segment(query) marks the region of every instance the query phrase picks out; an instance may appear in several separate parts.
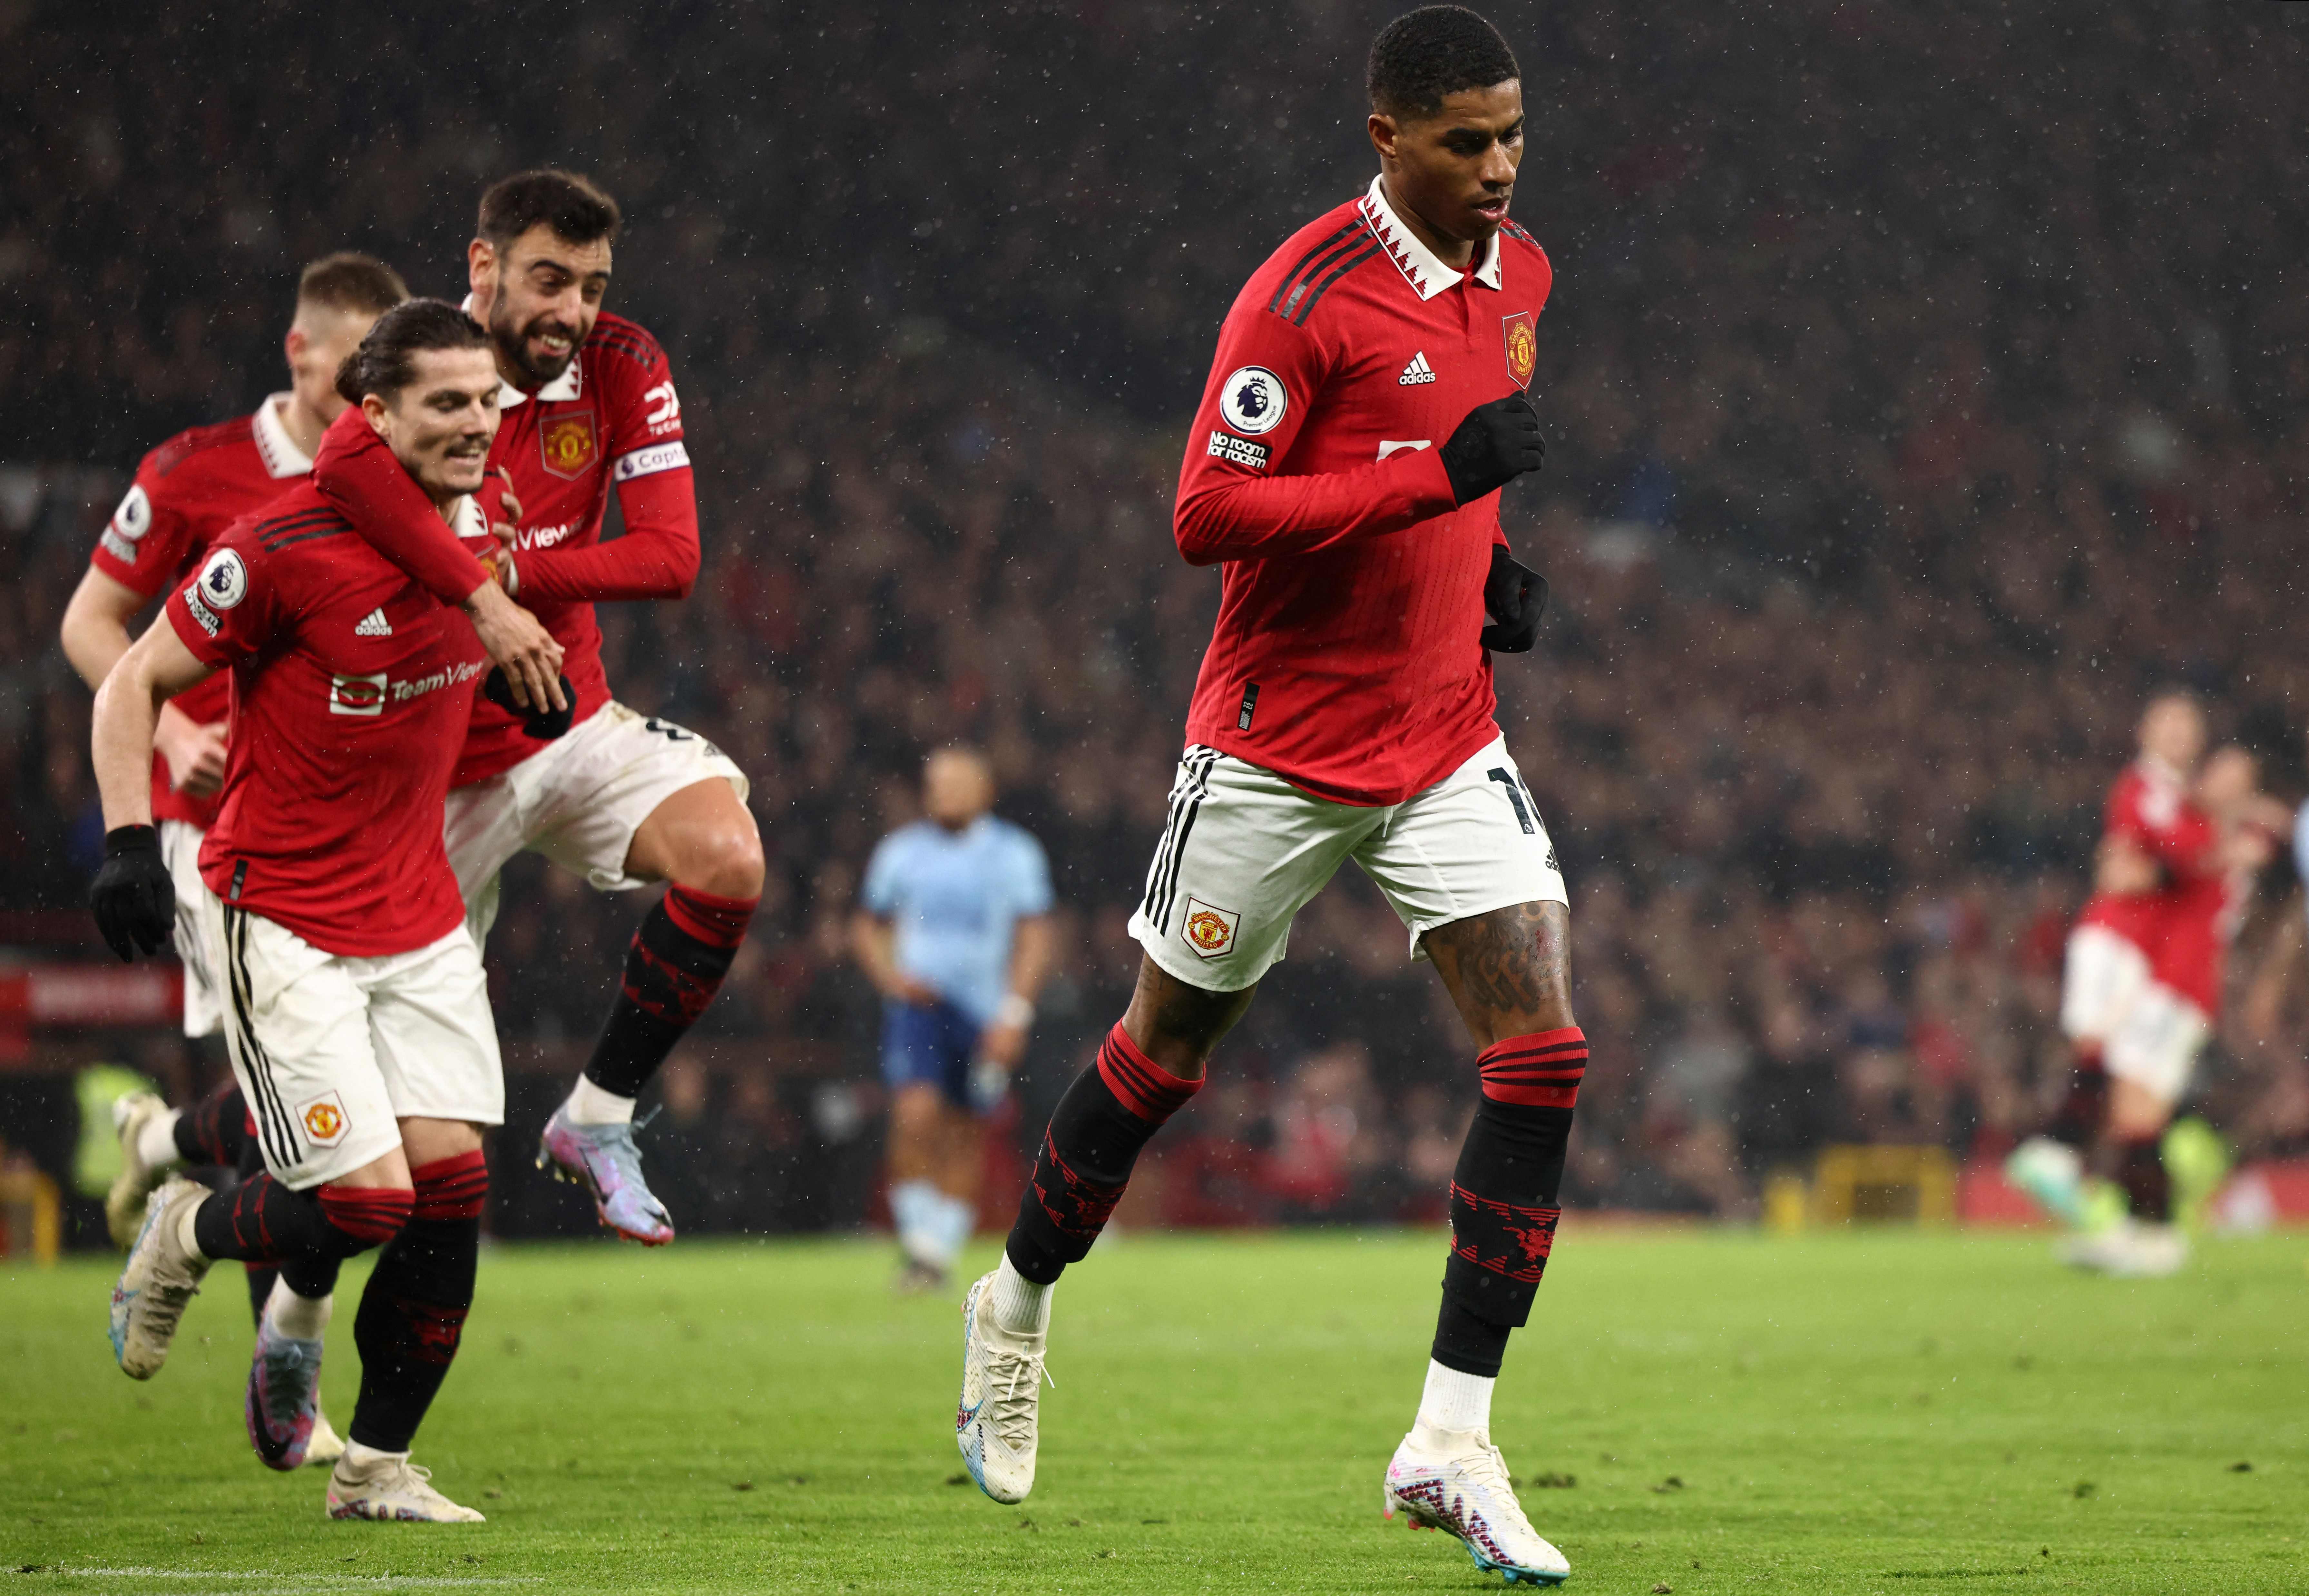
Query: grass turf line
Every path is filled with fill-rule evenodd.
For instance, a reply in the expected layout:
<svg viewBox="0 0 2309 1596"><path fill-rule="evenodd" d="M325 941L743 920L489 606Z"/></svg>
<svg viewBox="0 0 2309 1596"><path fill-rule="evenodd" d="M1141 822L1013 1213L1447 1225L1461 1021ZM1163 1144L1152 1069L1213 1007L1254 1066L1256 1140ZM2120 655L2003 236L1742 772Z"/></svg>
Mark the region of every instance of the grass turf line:
<svg viewBox="0 0 2309 1596"><path fill-rule="evenodd" d="M102 1335L110 1266L91 1260L0 1275L0 1592L360 1590L1112 1592L1497 1590L1449 1540L1380 1522L1379 1477L1416 1404L1442 1259L1433 1235L1129 1238L1073 1271L1057 1295L1038 1488L1020 1509L951 1483L960 1319L951 1300L892 1298L886 1247L857 1242L497 1248L488 1252L462 1355L416 1450L446 1493L490 1514L484 1527L336 1524L323 1516L321 1472L276 1476L257 1465L240 1433L248 1328L240 1282L227 1264L192 1308L169 1365L147 1385L119 1375ZM1583 1233L1574 1217L1498 1392L1495 1434L1518 1481L1551 1472L1577 1483L1522 1493L1535 1522L1573 1561L1572 1591L1616 1592L2298 1592L2309 1584L2309 1403L2304 1403L2309 1238L2215 1243L2176 1281L2117 1283L2060 1272L2039 1238L1875 1233L1780 1240L1733 1232ZM341 1426L353 1405L355 1268L342 1284L324 1395Z"/></svg>

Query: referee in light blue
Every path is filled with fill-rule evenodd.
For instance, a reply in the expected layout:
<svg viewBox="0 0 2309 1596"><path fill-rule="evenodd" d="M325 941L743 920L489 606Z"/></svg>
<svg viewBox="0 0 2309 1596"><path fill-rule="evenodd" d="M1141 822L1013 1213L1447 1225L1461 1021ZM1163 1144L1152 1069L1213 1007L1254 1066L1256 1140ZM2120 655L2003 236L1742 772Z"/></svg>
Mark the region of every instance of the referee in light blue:
<svg viewBox="0 0 2309 1596"><path fill-rule="evenodd" d="M886 1000L882 1066L893 1095L887 1157L891 1207L904 1255L897 1284L903 1290L938 1289L974 1228L983 1152L983 1115L1000 1104L1023 1049L1051 954L1051 892L1045 851L1031 834L990 813L996 792L990 765L975 749L952 746L932 754L924 769L924 817L885 837L870 859L852 929L853 954Z"/></svg>

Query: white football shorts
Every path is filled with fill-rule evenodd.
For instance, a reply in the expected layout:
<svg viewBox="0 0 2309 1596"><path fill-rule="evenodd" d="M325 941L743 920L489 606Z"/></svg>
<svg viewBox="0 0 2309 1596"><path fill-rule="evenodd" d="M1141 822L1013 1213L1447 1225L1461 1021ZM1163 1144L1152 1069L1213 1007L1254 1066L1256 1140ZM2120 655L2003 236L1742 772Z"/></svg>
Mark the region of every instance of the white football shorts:
<svg viewBox="0 0 2309 1596"><path fill-rule="evenodd" d="M749 794L749 780L714 744L661 717L646 717L614 701L523 761L494 777L450 791L445 804L445 841L476 944L483 943L498 912L498 872L515 853L527 850L586 878L600 892L616 892L651 884L626 875L624 866L636 831L661 803L676 792L715 776L729 781L741 804Z"/></svg>
<svg viewBox="0 0 2309 1596"><path fill-rule="evenodd" d="M2194 1061L2211 1034L2209 1018L2194 1003L2154 979L2147 955L2132 942L2102 926L2088 925L2074 929L2067 942L2061 1018L2063 1031L2071 1040L2097 1043L2108 1074L2133 1082L2167 1103L2177 1101L2186 1087Z"/></svg>
<svg viewBox="0 0 2309 1596"><path fill-rule="evenodd" d="M1284 955L1293 919L1349 858L1378 885L1409 931L1411 957L1423 958L1423 936L1440 926L1527 902L1569 902L1553 845L1501 737L1441 781L1397 805L1375 807L1341 804L1310 795L1273 772L1202 746L1187 748L1171 794L1170 818L1129 929L1158 967L1191 986L1212 991L1239 990L1255 983Z"/></svg>
<svg viewBox="0 0 2309 1596"><path fill-rule="evenodd" d="M183 1033L195 1038L215 1034L223 1029L222 993L216 974L221 962L211 945L203 902L214 897L199 873L198 858L205 832L186 821L163 819L157 825L160 849L174 885L177 910L173 941L183 971Z"/></svg>
<svg viewBox="0 0 2309 1596"><path fill-rule="evenodd" d="M250 1110L268 1170L291 1189L307 1189L359 1169L400 1145L399 1118L426 1117L494 1126L503 1123L505 1092L499 1051L480 953L464 925L422 948L374 958L336 955L316 947L278 923L209 897L207 913L227 985L226 1031L232 1065Z"/></svg>

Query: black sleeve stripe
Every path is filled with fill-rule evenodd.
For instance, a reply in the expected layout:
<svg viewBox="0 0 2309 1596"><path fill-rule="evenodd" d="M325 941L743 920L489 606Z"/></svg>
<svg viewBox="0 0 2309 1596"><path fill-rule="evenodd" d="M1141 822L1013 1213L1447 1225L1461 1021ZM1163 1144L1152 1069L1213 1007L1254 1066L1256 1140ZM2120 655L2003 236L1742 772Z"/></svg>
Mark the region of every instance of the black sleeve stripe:
<svg viewBox="0 0 2309 1596"><path fill-rule="evenodd" d="M275 553L292 546L316 539L348 534L350 529L342 525L328 525L295 535L281 537L265 541L264 547L266 553Z"/></svg>
<svg viewBox="0 0 2309 1596"><path fill-rule="evenodd" d="M598 328L589 341L603 351L618 353L648 369L666 363L662 349L653 338L637 329L618 328Z"/></svg>
<svg viewBox="0 0 2309 1596"><path fill-rule="evenodd" d="M1350 239L1313 263L1276 312L1287 321L1292 319L1299 305L1314 287L1318 278L1341 259L1371 242L1369 234Z"/></svg>
<svg viewBox="0 0 2309 1596"><path fill-rule="evenodd" d="M1370 246L1340 264L1319 283L1293 320L1293 324L1304 326L1320 299L1333 284L1346 274L1380 254L1381 246L1374 240Z"/></svg>
<svg viewBox="0 0 2309 1596"><path fill-rule="evenodd" d="M1301 280L1317 267L1318 260L1349 240L1351 236L1362 229L1363 225L1359 216L1327 237L1308 251L1280 282L1268 307L1271 312L1282 315L1284 298L1295 287L1304 287Z"/></svg>
<svg viewBox="0 0 2309 1596"><path fill-rule="evenodd" d="M288 515L261 523L255 529L257 538L268 544L280 535L318 525L333 524L340 519L334 510L324 507Z"/></svg>

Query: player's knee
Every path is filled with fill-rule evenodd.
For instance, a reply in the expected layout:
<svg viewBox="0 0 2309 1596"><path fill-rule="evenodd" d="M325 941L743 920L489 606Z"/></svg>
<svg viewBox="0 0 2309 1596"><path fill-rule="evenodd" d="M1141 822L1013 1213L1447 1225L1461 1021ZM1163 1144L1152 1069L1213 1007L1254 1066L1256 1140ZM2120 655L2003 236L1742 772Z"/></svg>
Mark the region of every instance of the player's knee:
<svg viewBox="0 0 2309 1596"><path fill-rule="evenodd" d="M416 1193L410 1186L350 1186L333 1183L320 1187L317 1198L337 1255L348 1256L389 1243L408 1224L414 1208Z"/></svg>
<svg viewBox="0 0 2309 1596"><path fill-rule="evenodd" d="M694 831L682 850L672 877L678 884L721 897L741 900L759 898L765 877L765 858L757 832L742 810L735 819Z"/></svg>

